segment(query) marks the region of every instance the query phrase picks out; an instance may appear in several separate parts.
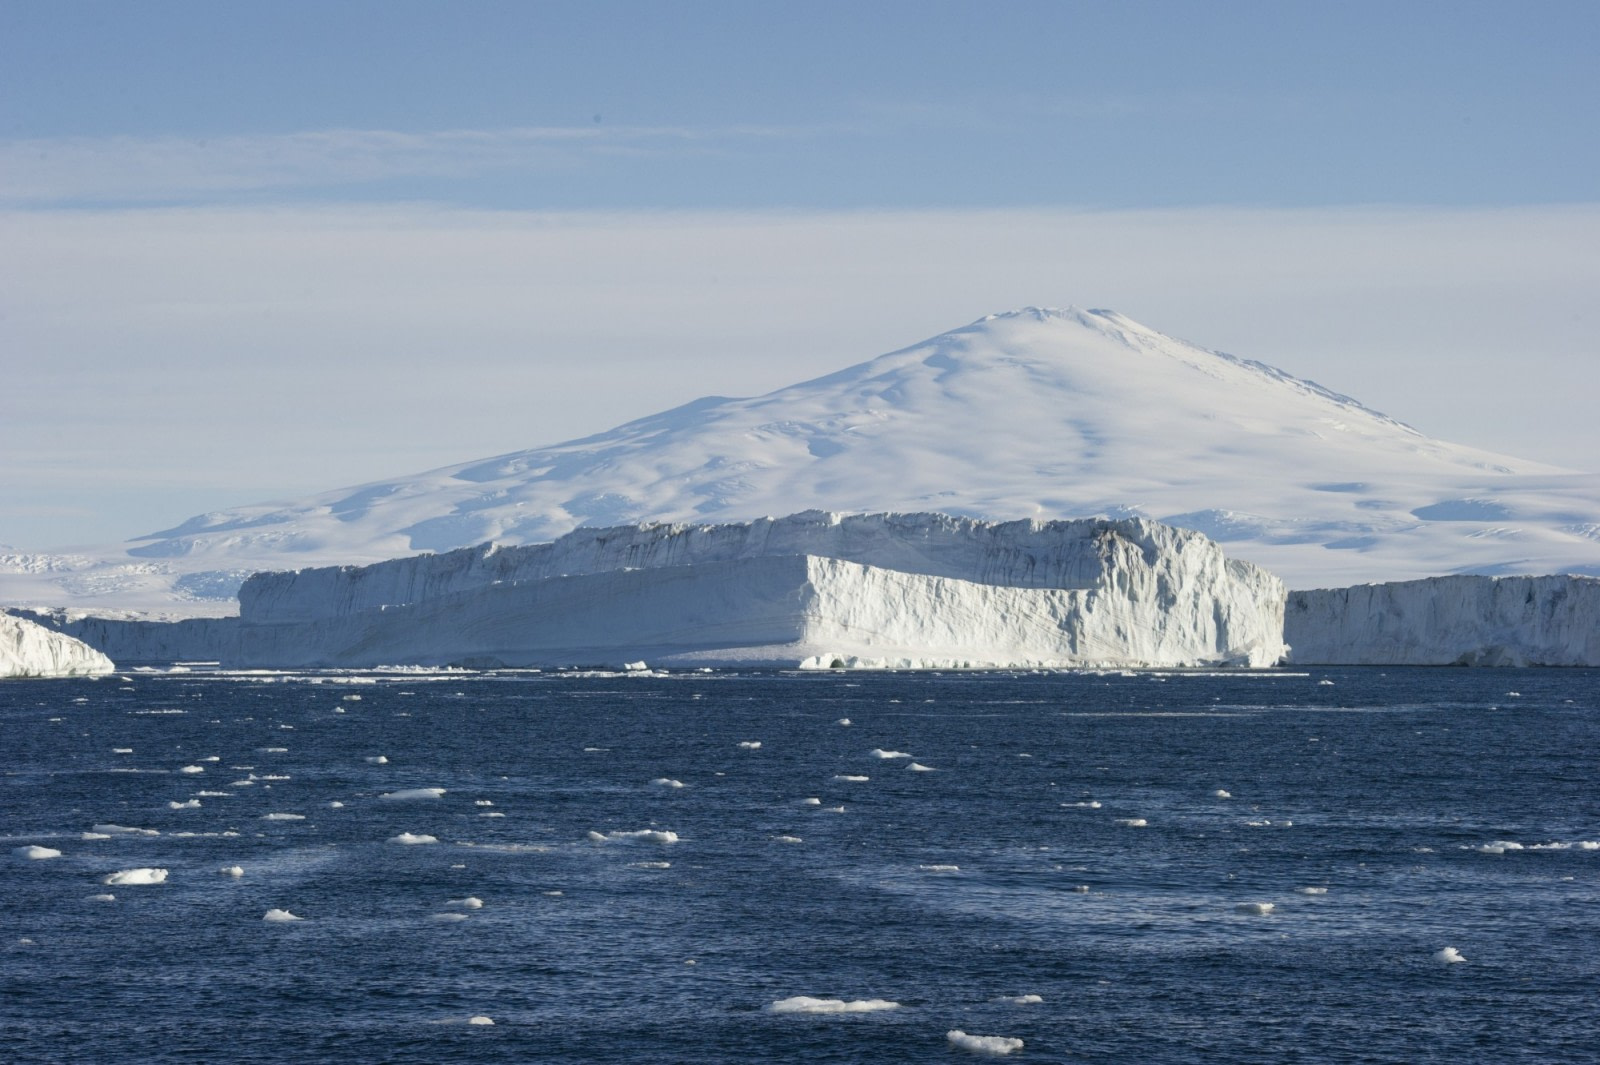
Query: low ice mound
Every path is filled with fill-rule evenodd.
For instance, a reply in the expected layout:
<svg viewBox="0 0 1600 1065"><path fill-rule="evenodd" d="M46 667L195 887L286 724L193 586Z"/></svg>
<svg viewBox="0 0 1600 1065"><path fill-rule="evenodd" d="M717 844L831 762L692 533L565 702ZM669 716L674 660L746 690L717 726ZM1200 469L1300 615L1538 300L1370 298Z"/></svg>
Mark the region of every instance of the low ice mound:
<svg viewBox="0 0 1600 1065"><path fill-rule="evenodd" d="M844 727L848 727L852 725L852 721L848 717L837 719L837 724Z"/></svg>
<svg viewBox="0 0 1600 1065"><path fill-rule="evenodd" d="M1496 855L1500 855L1525 849L1521 843L1513 841L1495 841L1474 848L1482 853Z"/></svg>
<svg viewBox="0 0 1600 1065"><path fill-rule="evenodd" d="M871 779L867 775L850 774L835 775L832 779L838 782L850 782L854 783L867 782Z"/></svg>
<svg viewBox="0 0 1600 1065"><path fill-rule="evenodd" d="M880 1011L899 1008L899 1003L881 999L846 1000L817 998L806 996L796 996L772 1002L765 1008L771 1013L826 1014L859 1013Z"/></svg>
<svg viewBox="0 0 1600 1065"><path fill-rule="evenodd" d="M937 873L955 873L960 872L960 866L956 864L925 864L918 866L919 871Z"/></svg>
<svg viewBox="0 0 1600 1065"><path fill-rule="evenodd" d="M947 1032L947 1039L953 1047L973 1053L988 1056L1005 1056L1022 1049L1025 1042L1019 1038L999 1036L976 1036L954 1029Z"/></svg>
<svg viewBox="0 0 1600 1065"><path fill-rule="evenodd" d="M1042 996L1036 994L1026 994L1018 996L1005 996L998 999L996 1001L1018 1005L1024 1005L1039 1004L1043 1002Z"/></svg>
<svg viewBox="0 0 1600 1065"><path fill-rule="evenodd" d="M466 1024L476 1026L493 1026L495 1023L492 1018L484 1015L476 1015L468 1018Z"/></svg>
<svg viewBox="0 0 1600 1065"><path fill-rule="evenodd" d="M1212 794L1214 798L1223 799L1230 799L1233 797L1230 792L1224 789L1216 789Z"/></svg>
<svg viewBox="0 0 1600 1065"><path fill-rule="evenodd" d="M1120 818L1115 820L1114 823L1120 826L1138 828L1143 827L1147 827L1148 823L1146 819L1142 818Z"/></svg>
<svg viewBox="0 0 1600 1065"><path fill-rule="evenodd" d="M218 873L235 878L239 878L244 875L244 871L240 865L233 865L220 868Z"/></svg>
<svg viewBox="0 0 1600 1065"><path fill-rule="evenodd" d="M480 898L469 896L464 898L447 900L446 905L455 908L476 910L482 908L484 904Z"/></svg>
<svg viewBox="0 0 1600 1065"><path fill-rule="evenodd" d="M661 777L653 779L650 783L655 786L675 789L685 787L681 781L670 778Z"/></svg>
<svg viewBox="0 0 1600 1065"><path fill-rule="evenodd" d="M389 839L388 842L404 845L420 845L435 844L439 842L436 836L425 834L415 834L408 832L404 832Z"/></svg>
<svg viewBox="0 0 1600 1065"><path fill-rule="evenodd" d="M1297 889L1299 893L1314 896L1326 895L1329 888L1321 886L1307 886Z"/></svg>
<svg viewBox="0 0 1600 1065"><path fill-rule="evenodd" d="M388 764L389 760L385 755L377 755L375 756L368 756L364 758L365 763L376 765L383 765Z"/></svg>
<svg viewBox="0 0 1600 1065"><path fill-rule="evenodd" d="M56 849L35 845L29 845L13 849L13 853L24 859L33 860L46 860L62 857L62 852Z"/></svg>
<svg viewBox="0 0 1600 1065"><path fill-rule="evenodd" d="M1433 956L1434 960L1444 964L1463 963L1467 961L1465 957L1461 955L1457 948L1447 946L1436 952Z"/></svg>
<svg viewBox="0 0 1600 1065"><path fill-rule="evenodd" d="M1275 905L1271 903L1257 903L1242 903L1235 906L1235 912L1246 915L1261 916L1269 915L1275 910Z"/></svg>
<svg viewBox="0 0 1600 1065"><path fill-rule="evenodd" d="M821 806L821 800L817 797L809 797L801 801L801 805L812 806Z"/></svg>
<svg viewBox="0 0 1600 1065"><path fill-rule="evenodd" d="M661 870L671 868L671 862L665 861L641 861L630 863L635 867L640 868Z"/></svg>
<svg viewBox="0 0 1600 1065"><path fill-rule="evenodd" d="M111 886L152 885L165 882L168 876L168 870L159 868L136 868L115 872L102 878L102 883Z"/></svg>
<svg viewBox="0 0 1600 1065"><path fill-rule="evenodd" d="M938 772L935 768L916 762L911 762L906 767L907 770L913 772Z"/></svg>
<svg viewBox="0 0 1600 1065"><path fill-rule="evenodd" d="M788 844L803 844L803 838L791 835L780 835L772 837L773 841Z"/></svg>
<svg viewBox="0 0 1600 1065"><path fill-rule="evenodd" d="M444 912L431 915L431 919L438 922L457 922L469 920L469 915L464 913L454 912Z"/></svg>
<svg viewBox="0 0 1600 1065"><path fill-rule="evenodd" d="M742 741L738 743L738 747L742 749L755 750L760 749L762 745L760 741Z"/></svg>
<svg viewBox="0 0 1600 1065"><path fill-rule="evenodd" d="M178 772L185 774L197 774L205 772L204 766L192 765L186 765L180 768Z"/></svg>
<svg viewBox="0 0 1600 1065"><path fill-rule="evenodd" d="M426 787L422 788L404 789L379 795L379 799L387 801L407 801L439 799L446 793L446 789L437 787Z"/></svg>
<svg viewBox="0 0 1600 1065"><path fill-rule="evenodd" d="M280 822L301 821L305 820L305 815L286 812L274 812L262 816L261 819L271 821Z"/></svg>
<svg viewBox="0 0 1600 1065"><path fill-rule="evenodd" d="M87 897L86 901L99 902L107 903L116 901L116 895L108 893L103 893L92 895Z"/></svg>
<svg viewBox="0 0 1600 1065"><path fill-rule="evenodd" d="M285 909L273 908L264 913L263 920L267 922L278 923L295 922L305 919Z"/></svg>
<svg viewBox="0 0 1600 1065"><path fill-rule="evenodd" d="M156 836L160 834L158 830L124 826L113 824L96 824L91 826L91 831L103 837L108 837L116 835Z"/></svg>
<svg viewBox="0 0 1600 1065"><path fill-rule="evenodd" d="M668 844L679 842L680 836L672 831L646 829L630 831L614 831L609 833L589 832L588 839L594 842L616 842L635 841Z"/></svg>
<svg viewBox="0 0 1600 1065"><path fill-rule="evenodd" d="M203 805L198 798L192 798L185 801L169 801L167 805L169 809L175 810L182 809L194 809L199 808Z"/></svg>
<svg viewBox="0 0 1600 1065"><path fill-rule="evenodd" d="M881 759L908 759L914 757L908 753L878 748L874 748L868 753L873 757Z"/></svg>

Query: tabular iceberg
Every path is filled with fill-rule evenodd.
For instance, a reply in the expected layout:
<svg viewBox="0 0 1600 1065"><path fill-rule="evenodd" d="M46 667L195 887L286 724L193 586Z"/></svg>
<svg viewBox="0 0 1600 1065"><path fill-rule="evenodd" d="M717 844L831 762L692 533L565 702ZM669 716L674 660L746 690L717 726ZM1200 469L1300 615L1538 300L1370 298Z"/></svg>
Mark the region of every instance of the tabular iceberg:
<svg viewBox="0 0 1600 1065"><path fill-rule="evenodd" d="M109 658L82 642L18 616L0 613L0 678L32 678L99 675L112 672L115 667Z"/></svg>
<svg viewBox="0 0 1600 1065"><path fill-rule="evenodd" d="M370 565L256 574L241 589L235 665L300 667L396 664L511 666L585 665L641 659L664 665L987 667L1042 665L1273 665L1282 655L1282 582L1259 567L1229 559L1202 535L1139 519L992 523L938 514L839 515L814 511L783 518L728 525L643 525L579 530L548 544L501 549L491 545Z"/></svg>
<svg viewBox="0 0 1600 1065"><path fill-rule="evenodd" d="M1285 639L1291 645L1290 660L1295 664L1549 666L1600 666L1600 578L1564 575L1503 577L1453 575L1419 580L1291 592L1285 610Z"/></svg>

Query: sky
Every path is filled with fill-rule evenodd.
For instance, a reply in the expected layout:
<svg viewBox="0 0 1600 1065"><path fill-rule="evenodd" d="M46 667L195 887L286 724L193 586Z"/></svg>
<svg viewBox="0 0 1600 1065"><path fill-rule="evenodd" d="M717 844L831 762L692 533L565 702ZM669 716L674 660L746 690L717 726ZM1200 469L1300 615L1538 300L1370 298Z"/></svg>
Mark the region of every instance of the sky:
<svg viewBox="0 0 1600 1065"><path fill-rule="evenodd" d="M295 497L581 436L708 394L751 395L821 375L993 313L1028 305L1110 307L1166 333L1306 376L1442 438L1578 469L1597 466L1600 302L1600 6L1590 2L1102 3L762 3L72 2L0 0L0 542L31 551L121 541L221 507Z"/></svg>

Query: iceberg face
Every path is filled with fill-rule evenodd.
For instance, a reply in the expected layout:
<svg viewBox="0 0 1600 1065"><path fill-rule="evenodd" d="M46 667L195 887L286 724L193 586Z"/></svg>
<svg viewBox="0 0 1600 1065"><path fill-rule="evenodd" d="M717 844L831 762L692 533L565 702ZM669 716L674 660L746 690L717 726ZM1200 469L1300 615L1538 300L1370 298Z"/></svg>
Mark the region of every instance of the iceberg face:
<svg viewBox="0 0 1600 1065"><path fill-rule="evenodd" d="M108 657L85 643L18 616L0 612L0 678L35 678L100 675L112 672L115 667Z"/></svg>
<svg viewBox="0 0 1600 1065"><path fill-rule="evenodd" d="M938 514L806 514L733 525L647 525L579 530L552 543L511 549L489 546L375 564L255 575L242 588L236 666L367 666L392 663L539 666L647 661L667 665L847 665L1000 667L1035 665L1272 665L1282 656L1283 585L1258 567L1226 559L1216 545L1198 534L1142 520L990 523Z"/></svg>
<svg viewBox="0 0 1600 1065"><path fill-rule="evenodd" d="M1285 609L1285 637L1294 664L1550 666L1600 666L1600 578L1575 576L1499 577L1457 575L1410 581L1291 592Z"/></svg>

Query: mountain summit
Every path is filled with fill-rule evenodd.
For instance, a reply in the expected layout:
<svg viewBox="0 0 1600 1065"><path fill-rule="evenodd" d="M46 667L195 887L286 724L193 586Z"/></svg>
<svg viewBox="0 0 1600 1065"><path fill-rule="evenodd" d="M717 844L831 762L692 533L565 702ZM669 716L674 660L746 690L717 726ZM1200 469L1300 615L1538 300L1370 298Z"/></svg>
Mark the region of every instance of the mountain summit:
<svg viewBox="0 0 1600 1065"><path fill-rule="evenodd" d="M834 511L935 511L990 519L1142 516L1200 531L1300 587L1466 572L1600 572L1600 478L1437 441L1354 400L1264 364L1193 346L1107 310L1027 309L991 316L904 349L755 398L708 397L594 436L320 495L309 500L209 513L137 540L115 563L152 589L164 582L189 595L225 589L245 570L371 561L495 540L511 543L546 542L576 527L653 521L700 522L742 520L815 508Z"/></svg>

